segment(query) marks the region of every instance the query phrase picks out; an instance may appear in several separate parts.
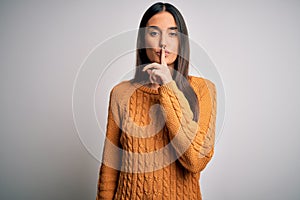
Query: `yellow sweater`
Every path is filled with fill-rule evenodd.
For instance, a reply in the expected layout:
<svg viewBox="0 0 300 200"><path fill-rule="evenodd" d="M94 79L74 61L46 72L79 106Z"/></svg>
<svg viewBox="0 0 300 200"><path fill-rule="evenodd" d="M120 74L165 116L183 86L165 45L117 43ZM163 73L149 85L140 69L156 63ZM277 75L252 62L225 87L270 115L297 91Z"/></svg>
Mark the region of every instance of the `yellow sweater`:
<svg viewBox="0 0 300 200"><path fill-rule="evenodd" d="M96 199L122 199L126 200L151 199L172 199L201 200L201 195L199 181L201 172L212 158L214 151L216 108L216 88L212 82L204 78L189 76L189 81L198 98L200 111L198 123L193 120L193 113L186 98L178 88L174 80L159 87L158 91L139 84L128 81L124 81L115 86L111 91L110 96L106 138L103 154L103 160L100 168L97 195Z"/></svg>

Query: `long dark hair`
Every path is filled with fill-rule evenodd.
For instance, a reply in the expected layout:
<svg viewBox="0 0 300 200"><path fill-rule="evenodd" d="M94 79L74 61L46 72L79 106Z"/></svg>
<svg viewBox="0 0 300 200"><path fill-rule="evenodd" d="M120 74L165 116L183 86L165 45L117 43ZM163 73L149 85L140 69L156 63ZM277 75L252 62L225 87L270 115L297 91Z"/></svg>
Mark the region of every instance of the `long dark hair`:
<svg viewBox="0 0 300 200"><path fill-rule="evenodd" d="M183 17L177 8L170 4L166 3L158 2L149 7L143 16L139 26L139 30L137 39L136 66L135 75L131 82L142 82L149 79L149 74L142 71L142 66L151 62L148 58L146 53L145 42L145 28L148 21L151 17L160 12L165 11L169 12L174 18L177 25L177 29L180 34L186 37L179 37L179 50L178 55L174 64L173 80L176 82L177 86L183 93L187 99L189 103L191 109L194 115L193 118L194 121L198 121L199 117L199 109L198 100L196 95L193 89L190 85L188 81L189 61L190 51L188 35L188 31Z"/></svg>

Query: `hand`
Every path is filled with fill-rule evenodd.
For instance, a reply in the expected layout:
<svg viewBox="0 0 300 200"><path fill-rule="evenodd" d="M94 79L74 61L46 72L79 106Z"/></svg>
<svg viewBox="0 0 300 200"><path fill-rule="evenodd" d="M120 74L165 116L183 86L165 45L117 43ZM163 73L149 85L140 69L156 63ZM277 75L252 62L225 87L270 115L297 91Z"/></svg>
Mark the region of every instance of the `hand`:
<svg viewBox="0 0 300 200"><path fill-rule="evenodd" d="M166 62L165 57L165 50L166 49L162 48L161 53L161 63L152 63L148 65L146 65L143 69L143 71L147 71L148 75L149 73L149 78L151 83L156 83L161 84L159 85L165 84L173 80L172 77L172 76Z"/></svg>

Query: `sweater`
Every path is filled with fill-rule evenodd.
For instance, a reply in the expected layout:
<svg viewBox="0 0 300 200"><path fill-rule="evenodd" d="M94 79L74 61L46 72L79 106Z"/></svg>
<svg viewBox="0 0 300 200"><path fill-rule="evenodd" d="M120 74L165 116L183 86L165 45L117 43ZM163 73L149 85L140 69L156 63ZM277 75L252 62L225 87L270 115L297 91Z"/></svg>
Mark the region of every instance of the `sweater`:
<svg viewBox="0 0 300 200"><path fill-rule="evenodd" d="M198 99L199 107L199 118L197 122L193 121L193 113L185 96L178 88L174 80L162 85L156 90L150 88L139 83L128 81L124 81L114 86L110 93L106 131L102 162L100 167L96 199L138 200L142 199L201 200L200 181L200 174L210 161L214 153L216 110L216 87L212 82L204 78L192 76L188 76L188 80Z"/></svg>

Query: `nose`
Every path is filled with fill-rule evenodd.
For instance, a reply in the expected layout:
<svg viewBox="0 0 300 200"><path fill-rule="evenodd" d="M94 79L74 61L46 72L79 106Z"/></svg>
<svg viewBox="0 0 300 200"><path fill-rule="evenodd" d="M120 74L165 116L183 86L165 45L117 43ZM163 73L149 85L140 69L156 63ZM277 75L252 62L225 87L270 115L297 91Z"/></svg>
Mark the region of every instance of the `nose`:
<svg viewBox="0 0 300 200"><path fill-rule="evenodd" d="M160 46L161 48L165 48L166 46L166 38L165 34L162 34L160 41Z"/></svg>

